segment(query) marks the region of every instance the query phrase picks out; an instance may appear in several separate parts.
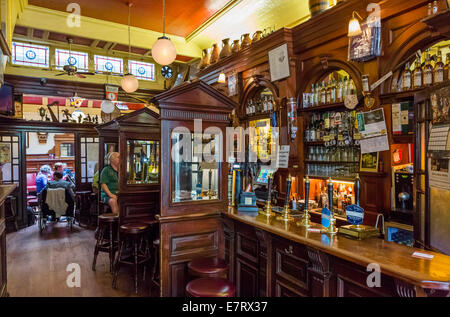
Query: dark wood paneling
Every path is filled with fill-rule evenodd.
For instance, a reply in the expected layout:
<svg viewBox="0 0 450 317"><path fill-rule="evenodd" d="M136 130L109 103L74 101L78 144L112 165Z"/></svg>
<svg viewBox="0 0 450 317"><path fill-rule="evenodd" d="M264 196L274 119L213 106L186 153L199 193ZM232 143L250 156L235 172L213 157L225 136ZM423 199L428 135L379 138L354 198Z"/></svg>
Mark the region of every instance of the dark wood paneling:
<svg viewBox="0 0 450 317"><path fill-rule="evenodd" d="M177 263L173 264L170 266L171 270L171 283L172 281L171 290L171 295L169 296L176 297L183 297L186 295L185 292L185 286L187 283L188 271L187 266L187 262L183 262L181 263Z"/></svg>
<svg viewBox="0 0 450 317"><path fill-rule="evenodd" d="M236 287L237 289L236 296L241 297L259 297L259 291L258 287L259 273L258 267L254 264L238 256L236 259Z"/></svg>
<svg viewBox="0 0 450 317"><path fill-rule="evenodd" d="M218 246L218 231L211 231L197 234L193 234L182 236L172 237L171 241L171 256L177 256L182 255L187 256L201 252L213 252L217 250Z"/></svg>

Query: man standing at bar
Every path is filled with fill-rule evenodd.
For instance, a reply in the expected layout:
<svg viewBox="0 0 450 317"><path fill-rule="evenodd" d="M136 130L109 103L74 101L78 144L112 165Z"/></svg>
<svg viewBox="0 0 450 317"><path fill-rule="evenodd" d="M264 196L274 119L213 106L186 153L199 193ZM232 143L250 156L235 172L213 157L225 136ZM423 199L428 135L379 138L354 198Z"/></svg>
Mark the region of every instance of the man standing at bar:
<svg viewBox="0 0 450 317"><path fill-rule="evenodd" d="M103 169L100 176L101 192L101 199L104 203L109 205L111 209L114 214L118 214L119 212L117 197L118 187L118 178L119 156L119 152L114 152L109 155L109 165L106 165Z"/></svg>

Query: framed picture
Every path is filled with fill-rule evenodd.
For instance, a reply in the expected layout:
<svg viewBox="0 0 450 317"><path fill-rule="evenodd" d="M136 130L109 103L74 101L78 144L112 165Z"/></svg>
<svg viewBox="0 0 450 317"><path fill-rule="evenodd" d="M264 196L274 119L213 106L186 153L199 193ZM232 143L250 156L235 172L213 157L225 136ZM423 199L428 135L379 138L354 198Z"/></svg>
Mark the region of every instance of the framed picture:
<svg viewBox="0 0 450 317"><path fill-rule="evenodd" d="M0 164L11 163L11 144L9 143L0 143Z"/></svg>
<svg viewBox="0 0 450 317"><path fill-rule="evenodd" d="M271 80L272 82L286 78L290 76L289 57L288 52L288 48L287 44L284 44L270 51L269 52L269 60Z"/></svg>
<svg viewBox="0 0 450 317"><path fill-rule="evenodd" d="M229 76L228 79L228 92L230 97L233 96L237 95L237 86L238 81L237 79L237 75L236 73L234 74Z"/></svg>
<svg viewBox="0 0 450 317"><path fill-rule="evenodd" d="M371 172L376 172L378 171L379 153L380 152L375 152L371 153L366 153L361 155L360 164L360 171Z"/></svg>

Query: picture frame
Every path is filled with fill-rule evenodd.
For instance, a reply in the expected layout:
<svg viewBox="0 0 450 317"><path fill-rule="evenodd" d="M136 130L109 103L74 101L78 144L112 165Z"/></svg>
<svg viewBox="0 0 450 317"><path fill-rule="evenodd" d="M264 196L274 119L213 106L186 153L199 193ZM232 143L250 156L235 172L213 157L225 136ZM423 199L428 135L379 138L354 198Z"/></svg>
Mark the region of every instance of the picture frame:
<svg viewBox="0 0 450 317"><path fill-rule="evenodd" d="M290 75L289 56L287 43L286 43L268 52L269 58L269 62L271 81L273 82L289 77Z"/></svg>
<svg viewBox="0 0 450 317"><path fill-rule="evenodd" d="M360 161L360 171L365 172L378 172L379 156L379 152L371 152L373 153L369 153L361 154Z"/></svg>
<svg viewBox="0 0 450 317"><path fill-rule="evenodd" d="M238 84L238 80L237 73L231 74L233 75L228 76L228 93L230 97L234 96L238 94L238 88L237 90Z"/></svg>
<svg viewBox="0 0 450 317"><path fill-rule="evenodd" d="M0 143L0 164L12 163L11 162L11 144L9 143Z"/></svg>

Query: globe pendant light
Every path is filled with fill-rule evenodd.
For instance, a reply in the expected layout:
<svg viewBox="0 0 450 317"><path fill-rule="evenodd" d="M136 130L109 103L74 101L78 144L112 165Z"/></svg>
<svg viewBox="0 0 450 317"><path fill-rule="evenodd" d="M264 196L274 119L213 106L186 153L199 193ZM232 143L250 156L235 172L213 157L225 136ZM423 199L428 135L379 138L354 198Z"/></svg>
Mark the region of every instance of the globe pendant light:
<svg viewBox="0 0 450 317"><path fill-rule="evenodd" d="M138 89L139 85L138 79L133 75L129 73L124 76L123 77L121 81L121 86L124 91L128 93L132 93L136 91ZM129 57L131 53L131 35L130 16L130 12L132 4L133 3L128 3L128 20L129 50Z"/></svg>
<svg viewBox="0 0 450 317"><path fill-rule="evenodd" d="M110 100L103 100L101 104L101 109L104 113L109 114L113 112L115 108L115 107L114 103Z"/></svg>
<svg viewBox="0 0 450 317"><path fill-rule="evenodd" d="M165 66L171 64L176 58L177 54L175 46L170 40L169 38L165 36L165 0L163 0L163 36L158 38L158 39L154 44L151 51L153 59L160 65Z"/></svg>
<svg viewBox="0 0 450 317"><path fill-rule="evenodd" d="M83 119L87 117L86 116L80 109L76 109L72 114L72 119L73 119L78 122L83 121L81 120L85 120ZM81 119L78 118L81 117Z"/></svg>

